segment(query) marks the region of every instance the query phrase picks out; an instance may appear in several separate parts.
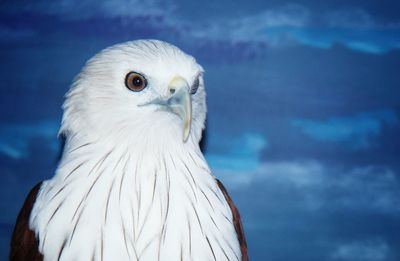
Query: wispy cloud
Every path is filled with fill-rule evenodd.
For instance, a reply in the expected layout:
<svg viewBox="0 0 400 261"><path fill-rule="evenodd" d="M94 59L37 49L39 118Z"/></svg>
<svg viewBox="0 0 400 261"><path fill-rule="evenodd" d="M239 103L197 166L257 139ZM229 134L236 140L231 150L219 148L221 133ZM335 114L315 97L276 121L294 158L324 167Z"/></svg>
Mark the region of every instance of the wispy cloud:
<svg viewBox="0 0 400 261"><path fill-rule="evenodd" d="M215 22L196 25L194 25L192 32L195 37L204 37L214 39L229 39L235 41L248 41L261 40L263 41L268 40L265 36L264 32L265 28L274 27L303 27L308 23L310 12L304 7L300 5L290 4L291 5L286 5L273 9L267 9L253 15L247 15L236 17L229 19L219 20Z"/></svg>
<svg viewBox="0 0 400 261"><path fill-rule="evenodd" d="M230 188L241 190L245 190L256 184L263 184L266 190L270 190L272 194L277 189L284 191L292 191L293 195L301 195L301 198L297 198L297 204L303 208L312 211L320 210L325 208L336 209L342 211L346 209L352 211L361 210L365 212L394 213L400 214L400 185L397 180L395 172L388 167L372 166L353 167L348 169L342 169L329 167L315 160L300 161L280 161L260 163L256 169L247 171L234 169L228 170L216 170L215 175L227 183Z"/></svg>
<svg viewBox="0 0 400 261"><path fill-rule="evenodd" d="M359 8L355 8L351 9L334 10L325 14L323 18L327 25L331 27L354 28L374 28L380 26L376 20L367 12L363 9Z"/></svg>
<svg viewBox="0 0 400 261"><path fill-rule="evenodd" d="M324 49L328 49L335 45L340 44L350 49L358 51L376 54L384 53L391 50L400 48L400 38L399 36L400 28L391 28L387 29L383 28L369 29L340 28L313 27L301 28L284 28L267 28L265 31L268 36L273 39L279 39L285 36L293 41L305 45Z"/></svg>
<svg viewBox="0 0 400 261"><path fill-rule="evenodd" d="M272 8L261 9L255 13L245 13L235 16L221 16L221 18L196 20L188 19L182 8L172 1L166 0L153 0L149 1L127 0L120 1L114 0L97 1L91 0L82 2L77 0L65 1L61 0L49 1L40 0L30 4L20 3L18 1L4 3L4 9L9 14L18 14L19 24L31 20L37 15L46 15L49 20L66 22L52 29L57 31L61 27L71 27L69 31L75 32L80 31L76 27L91 27L86 29L84 35L103 37L105 33L115 37L119 35L127 36L123 40L139 37L156 37L175 42L177 35L182 36L178 41L189 44L194 42L198 45L208 45L207 49L217 48L229 48L238 43L244 43L244 48L254 48L259 56L263 53L265 49L257 46L275 48L302 45L325 49L330 48L336 44L341 44L351 49L363 52L379 54L395 49L400 49L400 22L387 24L378 22L372 15L362 8L344 9L333 10L326 13L316 13L306 5L294 4L285 4ZM94 35L89 34L98 27L106 30L96 30ZM29 22L24 25L31 31L32 27ZM43 23L35 27L39 31ZM53 27L44 26L45 31ZM24 14L32 14L25 19ZM152 33L145 34L146 30ZM220 47L217 43L222 43Z"/></svg>
<svg viewBox="0 0 400 261"><path fill-rule="evenodd" d="M256 133L246 133L237 137L221 135L215 135L208 141L211 145L210 149L214 153L206 153L205 158L206 156L208 162L213 169L224 170L231 170L233 169L237 171L244 170L251 170L256 168L259 163L260 152L268 146L266 138L260 134Z"/></svg>
<svg viewBox="0 0 400 261"><path fill-rule="evenodd" d="M17 159L24 158L29 156L29 146L31 142L37 139L43 139L47 142L47 146L55 151L58 149L57 134L59 124L57 122L49 121L42 121L44 122L28 123L4 124L0 124L0 153L12 158Z"/></svg>
<svg viewBox="0 0 400 261"><path fill-rule="evenodd" d="M267 252L272 251L278 247L301 249L302 253L302 260L310 260L317 257L318 260L375 261L394 260L388 257L396 250L392 247L399 240L396 233L391 234L390 229L397 229L398 218L400 214L400 184L395 172L391 168L383 166L364 166L344 168L325 164L315 160L264 161L254 171L217 171L213 173L221 179L237 201L241 210L245 215L245 226L247 231L258 236L251 244L256 244L257 239L261 237L265 240L262 248ZM298 259L290 254L283 254L286 259ZM259 252L259 258L263 256L263 252ZM302 244L303 239L308 243Z"/></svg>
<svg viewBox="0 0 400 261"><path fill-rule="evenodd" d="M330 259L332 260L355 261L383 261L387 260L390 253L390 249L388 245L384 240L380 239L373 239L371 240L367 240L352 242L339 246L332 255Z"/></svg>
<svg viewBox="0 0 400 261"><path fill-rule="evenodd" d="M380 135L384 126L392 126L398 124L399 122L397 115L393 110L383 110L381 111L358 113L358 114L346 117L332 117L324 120L302 119L296 119L292 120L291 124L296 127L300 128L306 135L315 140L326 142L339 142L353 149L364 149L370 147L373 143L374 139Z"/></svg>
<svg viewBox="0 0 400 261"><path fill-rule="evenodd" d="M337 44L341 44L351 49L363 52L379 54L384 53L390 50L400 48L400 23L393 23L387 24L377 22L375 18L362 8L332 10L326 13L313 13L306 6L290 4L276 8L263 10L255 14L241 16L223 20L215 21L206 24L192 25L192 33L194 37L223 40L251 42L261 42L266 44L270 47L283 47L301 44L318 48L328 49Z"/></svg>
<svg viewBox="0 0 400 261"><path fill-rule="evenodd" d="M38 0L33 3L25 4L17 3L20 1L14 1L3 4L4 10L8 10L9 13L34 13L58 16L65 19L69 19L78 20L96 17L103 18L112 17L132 17L152 15L165 15L173 9L174 5L172 1L156 0L143 1L135 0L105 0L101 1L91 0L86 1L72 0L67 1L63 0L56 0L52 1Z"/></svg>
<svg viewBox="0 0 400 261"><path fill-rule="evenodd" d="M400 23L381 23L365 10L361 8L354 8L350 9L343 9L333 10L327 13L317 14L314 13L309 15L308 23L296 27L292 26L274 26L264 27L264 32L269 39L277 39L278 44L280 39L289 40L313 47L326 49L331 47L336 44L341 44L351 49L369 53L384 53L390 50L400 48Z"/></svg>

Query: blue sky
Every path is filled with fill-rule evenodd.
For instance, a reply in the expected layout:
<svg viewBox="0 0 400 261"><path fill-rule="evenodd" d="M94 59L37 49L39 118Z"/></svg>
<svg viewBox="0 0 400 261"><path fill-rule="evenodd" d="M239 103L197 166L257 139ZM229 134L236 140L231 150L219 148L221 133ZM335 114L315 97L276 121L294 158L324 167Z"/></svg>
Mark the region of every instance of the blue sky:
<svg viewBox="0 0 400 261"><path fill-rule="evenodd" d="M52 1L5 0L0 3L0 110L0 193L2 212L0 216L0 259L6 259L10 235L16 215L29 189L39 181L51 177L57 165L60 149L57 133L62 113L61 106L64 94L86 60L105 47L120 42L142 38L154 38L171 42L196 57L206 70L205 78L208 95L208 117L204 151L214 174L224 182L241 211L252 260L346 260L391 261L400 259L400 201L400 165L399 161L400 99L398 69L400 65L400 4L394 1L355 0L343 1L243 1L126 0Z"/></svg>

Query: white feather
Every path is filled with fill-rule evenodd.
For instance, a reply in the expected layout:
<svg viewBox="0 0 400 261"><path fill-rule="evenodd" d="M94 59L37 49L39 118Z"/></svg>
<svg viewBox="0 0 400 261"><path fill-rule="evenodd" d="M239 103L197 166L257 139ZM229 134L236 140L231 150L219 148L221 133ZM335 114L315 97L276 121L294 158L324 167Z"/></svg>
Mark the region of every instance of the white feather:
<svg viewBox="0 0 400 261"><path fill-rule="evenodd" d="M159 41L148 40L131 42L114 46L103 51L90 60L80 74L67 95L61 132L67 137L64 154L54 177L43 183L30 218L30 225L39 238L39 249L46 260L241 260L239 244L232 221L232 213L222 193L219 189L198 146L204 124L206 110L203 80L196 94L192 95L193 120L189 139L185 144L182 140L180 119L176 115L154 108L137 106L156 97L167 94L168 81L178 74L191 83L203 71L194 59L173 46ZM131 71L138 71L147 77L149 84L145 90L137 93L129 91L124 85L124 76Z"/></svg>

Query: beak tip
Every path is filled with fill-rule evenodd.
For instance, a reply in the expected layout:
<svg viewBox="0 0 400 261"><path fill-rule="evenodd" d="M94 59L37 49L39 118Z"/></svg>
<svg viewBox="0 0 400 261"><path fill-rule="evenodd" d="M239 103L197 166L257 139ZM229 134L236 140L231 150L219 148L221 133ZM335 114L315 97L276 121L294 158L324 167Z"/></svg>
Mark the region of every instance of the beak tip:
<svg viewBox="0 0 400 261"><path fill-rule="evenodd" d="M184 124L183 129L183 142L186 142L188 139L190 132L190 122L186 122L188 123Z"/></svg>

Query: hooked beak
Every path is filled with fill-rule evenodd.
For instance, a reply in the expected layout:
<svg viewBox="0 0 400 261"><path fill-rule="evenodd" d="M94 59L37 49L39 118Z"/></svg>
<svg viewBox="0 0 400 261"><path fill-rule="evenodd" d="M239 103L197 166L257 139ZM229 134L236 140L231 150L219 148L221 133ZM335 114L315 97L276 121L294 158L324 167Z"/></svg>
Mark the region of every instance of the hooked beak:
<svg viewBox="0 0 400 261"><path fill-rule="evenodd" d="M189 85L185 79L180 76L175 76L170 82L168 86L168 97L160 97L153 100L147 103L142 105L142 106L154 104L163 106L167 110L172 112L179 116L182 120L183 137L183 141L186 142L189 136L191 125L192 118L192 114L191 97L189 93L190 89Z"/></svg>

